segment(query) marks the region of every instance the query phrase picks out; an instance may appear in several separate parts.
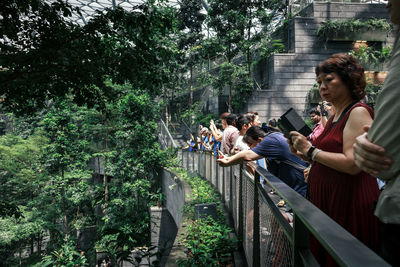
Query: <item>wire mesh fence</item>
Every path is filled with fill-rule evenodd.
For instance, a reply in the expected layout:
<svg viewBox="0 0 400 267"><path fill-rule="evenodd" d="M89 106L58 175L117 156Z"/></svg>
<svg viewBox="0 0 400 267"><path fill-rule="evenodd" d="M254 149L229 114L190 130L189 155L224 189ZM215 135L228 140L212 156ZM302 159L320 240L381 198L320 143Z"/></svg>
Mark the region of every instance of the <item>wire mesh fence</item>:
<svg viewBox="0 0 400 267"><path fill-rule="evenodd" d="M239 240L242 240L242 246L248 266L312 266L317 264L309 249L308 235L310 231L331 254L341 266L388 266L384 261L310 203L276 177L269 173L265 169L252 165L254 176L247 169L242 166L227 167L223 168L216 164L216 157L208 152L195 152L182 151L182 166L208 180L219 192L223 201L233 217L234 228ZM292 213L278 208L277 204L282 197L293 209ZM261 175L267 183L263 185L259 184ZM342 249L345 244L349 249ZM322 224L325 228L321 228Z"/></svg>
<svg viewBox="0 0 400 267"><path fill-rule="evenodd" d="M242 243L248 266L253 266L254 236L255 231L260 232L260 252L254 257L260 257L261 266L273 266L269 264L275 263L275 266L286 266L283 261L284 257L290 266L290 244L280 232L278 223L274 222L274 217L262 196L257 192L254 183L254 179L247 171L242 169L240 165L226 168L220 167L216 162L216 158L211 153L203 152L197 153L182 151L182 166L208 180L219 192L226 206L232 215L234 224L235 232L242 237L243 243ZM254 229L254 210L256 207L262 215L260 218L259 229ZM261 205L254 207L254 197L256 193L260 201ZM285 245L285 247L279 248L280 245ZM274 230L278 234L273 234Z"/></svg>

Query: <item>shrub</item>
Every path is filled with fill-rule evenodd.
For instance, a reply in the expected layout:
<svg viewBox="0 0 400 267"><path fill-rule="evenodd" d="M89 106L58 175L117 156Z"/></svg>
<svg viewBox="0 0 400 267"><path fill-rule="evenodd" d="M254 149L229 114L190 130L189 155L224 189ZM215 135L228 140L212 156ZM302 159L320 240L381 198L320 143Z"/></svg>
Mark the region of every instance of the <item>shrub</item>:
<svg viewBox="0 0 400 267"><path fill-rule="evenodd" d="M327 38L332 36L338 32L346 32L348 33L353 32L357 32L361 30L372 31L383 31L388 32L392 30L392 25L388 23L386 19L377 19L373 18L363 22L358 19L336 20L328 20L322 23L322 25L318 28L317 32L318 36L322 37Z"/></svg>

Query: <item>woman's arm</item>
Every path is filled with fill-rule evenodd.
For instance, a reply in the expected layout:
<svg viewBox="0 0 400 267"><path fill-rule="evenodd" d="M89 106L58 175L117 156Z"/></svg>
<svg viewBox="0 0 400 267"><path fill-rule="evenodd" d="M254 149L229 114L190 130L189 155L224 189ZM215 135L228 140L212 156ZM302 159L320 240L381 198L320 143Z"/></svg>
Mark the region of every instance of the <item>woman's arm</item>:
<svg viewBox="0 0 400 267"><path fill-rule="evenodd" d="M221 141L222 139L222 134L218 130L215 125L213 120L211 120L210 123L210 129L216 141Z"/></svg>
<svg viewBox="0 0 400 267"><path fill-rule="evenodd" d="M351 112L347 122L343 131L343 153L336 153L324 151L316 149L313 152L313 160L339 171L354 175L360 172L360 169L355 165L353 153L353 145L357 136L361 135L363 132L363 125L370 124L372 123L372 119L368 111L362 107L356 107ZM297 132L291 132L293 147L304 155L306 155L308 150L311 146L303 135Z"/></svg>

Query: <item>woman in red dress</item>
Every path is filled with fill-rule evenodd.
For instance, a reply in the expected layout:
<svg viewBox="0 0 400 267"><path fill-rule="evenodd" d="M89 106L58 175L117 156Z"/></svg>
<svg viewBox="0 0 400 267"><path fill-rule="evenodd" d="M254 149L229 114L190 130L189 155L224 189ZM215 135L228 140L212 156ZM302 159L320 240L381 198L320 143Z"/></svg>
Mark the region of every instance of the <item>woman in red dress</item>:
<svg viewBox="0 0 400 267"><path fill-rule="evenodd" d="M321 97L325 100L332 103L335 109L335 115L329 119L322 134L316 139L312 146L303 135L297 132L291 132L291 145L292 151L302 157L312 161L312 168L309 180L309 191L310 201L366 245L376 251L379 237L378 221L373 215L373 206L379 195L376 178L362 171L355 165L353 155L353 146L356 137L363 133L363 126L372 124L373 117L373 111L366 105L359 102L365 95L366 82L363 68L352 56L345 54L334 54L328 59L319 64L316 69L317 80ZM311 251L322 266L336 265L333 260L318 243L315 238L311 238Z"/></svg>

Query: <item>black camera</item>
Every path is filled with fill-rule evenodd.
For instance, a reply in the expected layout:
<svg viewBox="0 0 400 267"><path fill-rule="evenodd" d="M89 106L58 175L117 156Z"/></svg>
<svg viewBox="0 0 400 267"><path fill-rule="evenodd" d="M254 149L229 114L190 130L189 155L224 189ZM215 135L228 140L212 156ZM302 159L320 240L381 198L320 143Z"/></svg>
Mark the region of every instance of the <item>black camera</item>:
<svg viewBox="0 0 400 267"><path fill-rule="evenodd" d="M288 134L292 131L296 131L300 133L305 136L311 135L312 131L304 121L297 113L293 108L291 108L287 111L278 119L277 124L279 128L285 136L285 137L290 138L290 134Z"/></svg>
<svg viewBox="0 0 400 267"><path fill-rule="evenodd" d="M320 103L321 116L328 116L328 113L325 109L325 105L329 105L329 103L325 102L321 102L323 103Z"/></svg>

